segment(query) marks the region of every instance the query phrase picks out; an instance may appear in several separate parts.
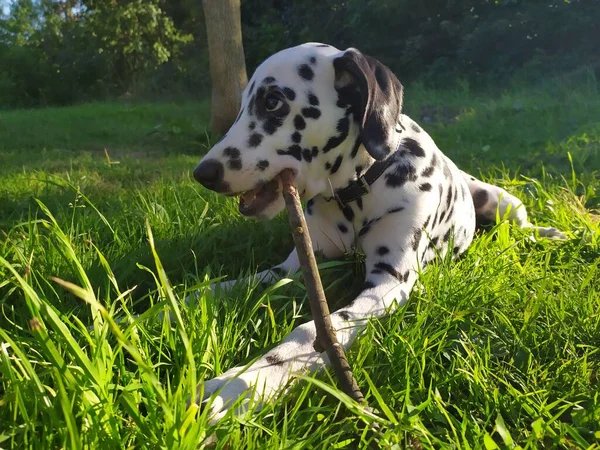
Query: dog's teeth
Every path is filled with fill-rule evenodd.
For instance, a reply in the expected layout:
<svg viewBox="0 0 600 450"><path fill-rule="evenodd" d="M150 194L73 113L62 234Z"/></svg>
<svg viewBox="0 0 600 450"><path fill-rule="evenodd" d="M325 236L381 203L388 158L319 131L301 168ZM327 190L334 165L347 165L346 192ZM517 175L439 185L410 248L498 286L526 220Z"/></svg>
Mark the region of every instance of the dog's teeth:
<svg viewBox="0 0 600 450"><path fill-rule="evenodd" d="M242 195L241 197L244 203L245 204L249 206L250 205L253 203L256 197L256 193L253 189L252 191L249 191L243 194Z"/></svg>

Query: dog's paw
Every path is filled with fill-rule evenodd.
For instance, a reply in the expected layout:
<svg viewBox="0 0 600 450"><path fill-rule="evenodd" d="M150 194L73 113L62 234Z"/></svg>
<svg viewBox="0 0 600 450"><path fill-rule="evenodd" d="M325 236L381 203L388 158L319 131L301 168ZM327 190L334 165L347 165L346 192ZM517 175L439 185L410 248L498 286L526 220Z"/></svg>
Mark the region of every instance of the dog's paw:
<svg viewBox="0 0 600 450"><path fill-rule="evenodd" d="M272 398L286 386L288 380L287 373L282 367L260 362L262 360L248 367L237 367L230 370L217 377L204 382L198 386L195 401L199 403L202 408L209 408L209 415L211 424L218 422L232 409L235 415L240 415L251 409L258 412L265 402Z"/></svg>

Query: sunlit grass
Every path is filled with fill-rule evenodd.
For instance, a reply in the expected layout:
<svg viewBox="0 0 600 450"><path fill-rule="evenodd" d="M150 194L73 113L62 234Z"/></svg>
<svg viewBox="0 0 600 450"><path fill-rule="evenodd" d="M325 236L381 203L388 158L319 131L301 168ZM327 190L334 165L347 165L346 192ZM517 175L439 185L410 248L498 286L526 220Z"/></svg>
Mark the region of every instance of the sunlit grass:
<svg viewBox="0 0 600 450"><path fill-rule="evenodd" d="M481 235L459 261L441 261L425 270L408 304L392 316L372 323L348 354L373 414L364 412L338 391L329 372L306 377L266 408L210 426L206 411L187 405L197 383L254 359L310 316L300 278L269 288L241 286L215 299L207 287L216 277L236 278L282 261L293 246L284 216L265 224L241 218L234 201L213 195L192 182L189 174L211 139L204 133L207 105L90 105L54 110L2 112L0 126L0 448L197 448L213 435L217 448L442 448L598 448L600 441L600 307L599 282L600 98L594 77L585 73L532 88L517 86L503 92L475 93L464 86L443 91L407 86L407 112L418 121L421 110L448 108L456 119L422 124L461 167L503 186L523 199L535 222L568 231L569 241L544 241L504 223ZM359 291L362 277L361 256L353 252L340 264L322 264L322 274L330 303L340 306ZM189 307L182 301L192 290L201 293Z"/></svg>

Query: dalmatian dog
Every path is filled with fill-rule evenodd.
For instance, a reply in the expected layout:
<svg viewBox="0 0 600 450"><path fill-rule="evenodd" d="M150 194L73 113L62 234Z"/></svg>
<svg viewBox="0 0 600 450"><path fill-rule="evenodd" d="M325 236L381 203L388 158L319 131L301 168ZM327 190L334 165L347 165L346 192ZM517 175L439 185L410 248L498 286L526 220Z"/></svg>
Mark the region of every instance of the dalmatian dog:
<svg viewBox="0 0 600 450"><path fill-rule="evenodd" d="M464 252L472 242L477 222L495 222L498 214L519 226L532 228L541 236L563 238L557 229L532 226L521 201L501 188L480 181L458 169L438 148L432 138L414 121L402 113L403 86L393 73L381 62L352 48L343 51L326 44L308 43L281 51L270 57L257 68L242 96L241 110L230 130L202 159L192 174L204 187L227 196L239 196L239 211L245 216L266 220L275 217L285 206L277 175L285 169L292 169L300 197L307 202L305 215L314 249L328 258L339 257L356 245L366 255L366 277L362 291L350 304L333 313L331 317L339 342L347 349L369 320L389 314L406 302L420 272L430 261L449 252L456 256ZM316 325L311 321L296 328L276 347L248 366L233 368L199 387L199 400L208 400L215 421L223 417L231 406L250 395L261 404L282 391L297 374L322 368L328 364L327 354L315 351ZM300 269L295 249L284 262L249 279L221 283L220 290L227 289L239 281L272 283Z"/></svg>

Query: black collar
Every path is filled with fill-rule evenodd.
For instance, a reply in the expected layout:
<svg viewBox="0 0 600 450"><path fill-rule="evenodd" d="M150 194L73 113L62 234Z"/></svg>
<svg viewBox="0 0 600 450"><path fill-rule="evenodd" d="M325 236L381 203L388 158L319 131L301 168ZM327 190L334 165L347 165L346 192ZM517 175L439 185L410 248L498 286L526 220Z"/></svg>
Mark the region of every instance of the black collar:
<svg viewBox="0 0 600 450"><path fill-rule="evenodd" d="M349 185L334 192L334 197L341 207L358 199L370 191L370 187L384 172L394 161L396 159L391 155L383 161L377 161L361 176L356 180L351 181Z"/></svg>

